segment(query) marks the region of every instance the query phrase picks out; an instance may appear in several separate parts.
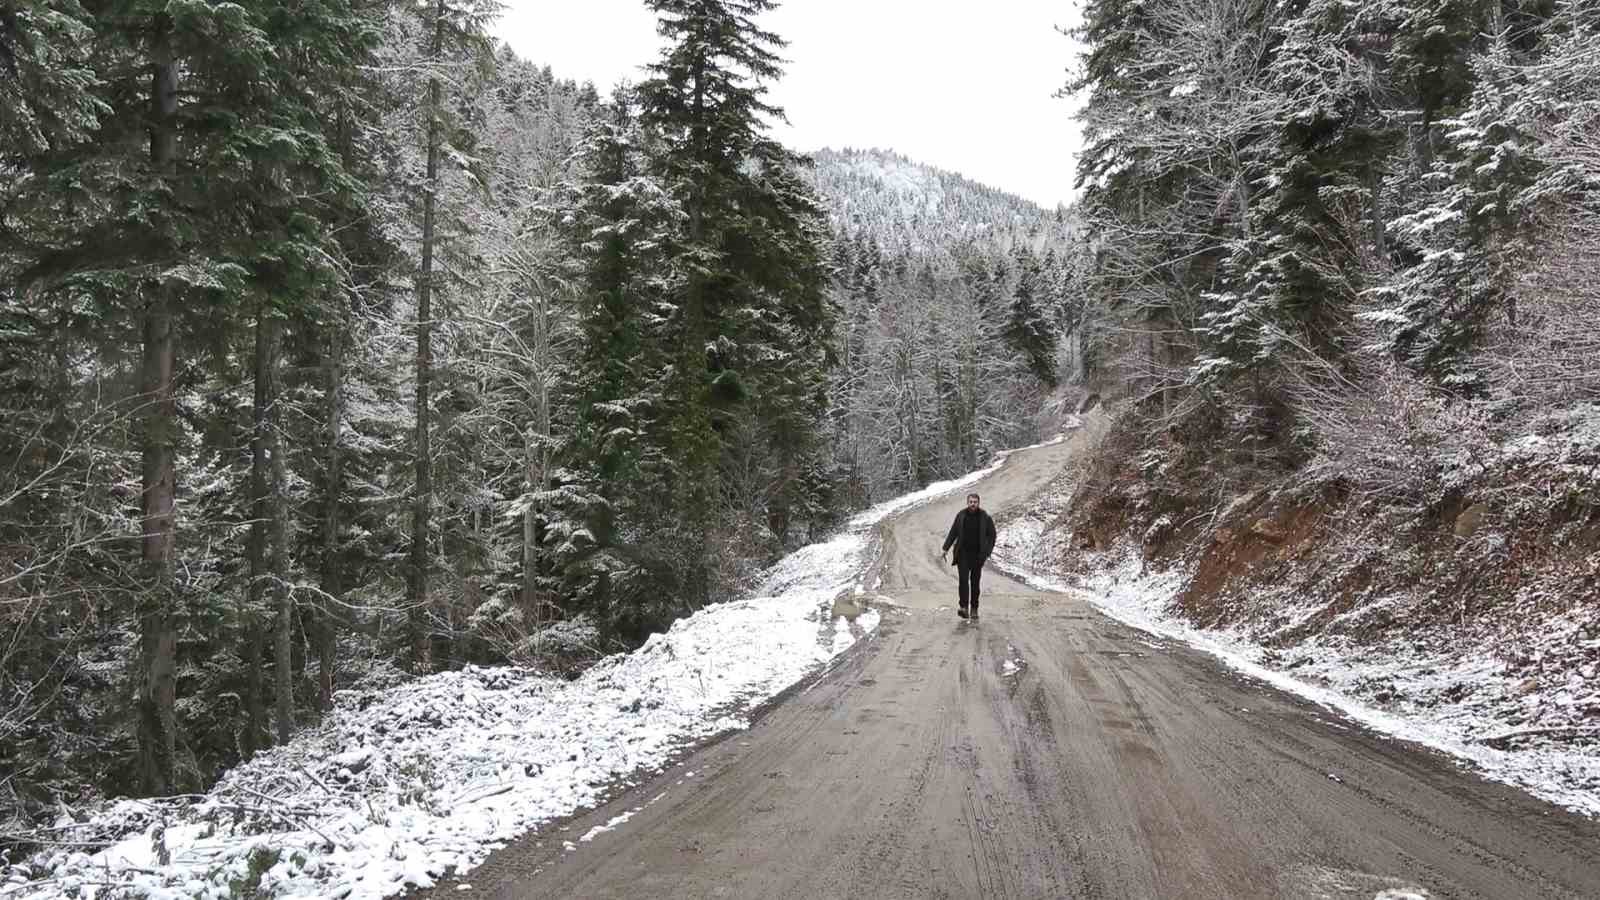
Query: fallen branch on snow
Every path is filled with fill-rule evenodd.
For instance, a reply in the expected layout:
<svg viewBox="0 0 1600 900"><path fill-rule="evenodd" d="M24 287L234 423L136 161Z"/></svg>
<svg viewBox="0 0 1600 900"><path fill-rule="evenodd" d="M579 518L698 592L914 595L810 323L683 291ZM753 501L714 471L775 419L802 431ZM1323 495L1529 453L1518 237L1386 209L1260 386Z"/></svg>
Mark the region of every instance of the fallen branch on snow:
<svg viewBox="0 0 1600 900"><path fill-rule="evenodd" d="M1479 743L1498 749L1507 749L1511 743L1525 738L1544 737L1569 737L1600 736L1600 726L1566 726L1525 729L1509 732L1481 739Z"/></svg>

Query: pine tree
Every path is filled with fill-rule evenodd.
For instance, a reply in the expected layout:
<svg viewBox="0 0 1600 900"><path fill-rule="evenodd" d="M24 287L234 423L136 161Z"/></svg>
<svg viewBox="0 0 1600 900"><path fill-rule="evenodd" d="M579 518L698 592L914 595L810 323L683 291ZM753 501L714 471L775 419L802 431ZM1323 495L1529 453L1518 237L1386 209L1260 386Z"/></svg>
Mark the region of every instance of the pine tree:
<svg viewBox="0 0 1600 900"><path fill-rule="evenodd" d="M498 5L491 0L474 0L464 3L437 0L417 7L428 75L421 110L425 175L420 189L421 201L420 261L415 279L417 311L415 370L414 492L412 498L411 537L408 577L407 623L412 669L423 673L433 668L432 604L429 590L430 556L435 498L433 483L433 382L435 374L433 336L442 280L437 265L440 254L439 209L446 154L460 158L471 149L463 146L472 133L452 116L443 91L448 69L487 58L488 41L485 30Z"/></svg>
<svg viewBox="0 0 1600 900"><path fill-rule="evenodd" d="M1044 384L1053 388L1058 380L1055 370L1055 335L1046 317L1045 296L1048 286L1043 263L1019 243L1014 258L1014 265L1018 274L1006 317L1004 335L1008 345L1021 355L1028 369Z"/></svg>
<svg viewBox="0 0 1600 900"><path fill-rule="evenodd" d="M637 640L671 614L656 585L669 574L666 562L653 555L660 517L671 501L667 482L658 476L670 399L662 391L670 348L661 334L664 310L680 281L664 264L679 240L683 213L659 179L647 172L647 137L638 122L638 100L632 88L619 87L595 117L579 153L583 182L567 200L578 299L577 320L579 339L570 401L574 418L570 441L558 451L569 471L551 534L572 611L593 613L615 632Z"/></svg>
<svg viewBox="0 0 1600 900"><path fill-rule="evenodd" d="M780 76L780 38L755 26L754 17L773 8L772 0L650 0L667 47L640 90L643 123L659 142L649 167L684 210L684 230L671 264L685 274L665 306L660 338L672 352L663 394L672 405L665 413L660 475L668 485L675 517L673 542L681 563L678 593L691 603L707 597L712 586L706 570L715 511L721 498L718 470L732 430L746 408L753 410L770 447L806 447L820 426L819 374L831 361L823 346L830 327L824 292L826 275L820 207L806 183L793 174L804 162L766 135L767 121L783 114L765 101L766 83ZM791 505L800 455L778 462L783 482L779 502Z"/></svg>
<svg viewBox="0 0 1600 900"><path fill-rule="evenodd" d="M389 305L392 274L398 269L402 250L385 214L401 186L384 182L402 153L398 138L384 127L383 110L396 102L393 89L372 68L348 67L325 79L337 86L334 114L323 118L329 141L351 181L328 199L327 216L333 223L339 269L319 305L296 320L307 337L300 344L303 357L286 378L286 387L305 396L305 409L285 429L300 457L293 464L296 477L317 488L304 505L311 521L297 532L305 542L296 550L308 574L314 572L317 589L302 591L301 596L316 598L307 604L317 665L317 709L331 709L339 634L352 622L344 596L381 557L362 552L358 543L346 540L347 530L375 538L387 530L379 523L389 521L368 474L379 467L372 448L384 444L352 418L350 404L393 376L378 373L363 339L372 335L381 310ZM369 58L382 56L385 17L391 13L389 0L358 0L349 9L364 27L355 33Z"/></svg>
<svg viewBox="0 0 1600 900"><path fill-rule="evenodd" d="M1333 359L1349 351L1346 333L1357 293L1364 287L1357 250L1363 236L1355 227L1371 204L1374 176L1399 137L1368 72L1368 12L1340 4L1313 0L1297 10L1286 26L1270 67L1273 89L1291 99L1289 118L1278 126L1274 141L1256 151L1269 188L1252 198L1247 240L1238 243L1223 272L1238 290L1210 293L1211 308L1205 314L1208 336L1222 356L1246 367L1276 364L1299 343Z"/></svg>
<svg viewBox="0 0 1600 900"><path fill-rule="evenodd" d="M1443 95L1434 111L1444 116L1436 125L1443 137L1427 136L1427 152L1418 154L1425 167L1413 190L1412 211L1396 217L1391 227L1397 234L1394 253L1400 264L1393 276L1371 293L1376 305L1362 316L1385 330L1387 350L1412 369L1455 391L1478 395L1487 389L1481 372L1474 371L1468 356L1481 339L1490 316L1506 304L1518 269L1530 252L1530 208L1525 195L1541 177L1545 166L1537 157L1533 123L1522 120L1516 109L1530 82L1518 69L1514 48L1502 35L1479 56L1467 56L1467 36L1455 44L1459 58L1451 60L1451 92Z"/></svg>

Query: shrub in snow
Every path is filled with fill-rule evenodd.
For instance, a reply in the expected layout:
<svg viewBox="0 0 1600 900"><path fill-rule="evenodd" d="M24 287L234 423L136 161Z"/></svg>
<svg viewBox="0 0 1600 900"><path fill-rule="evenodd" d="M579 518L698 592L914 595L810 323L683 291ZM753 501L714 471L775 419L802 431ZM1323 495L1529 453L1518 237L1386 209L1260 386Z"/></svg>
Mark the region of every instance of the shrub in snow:
<svg viewBox="0 0 1600 900"><path fill-rule="evenodd" d="M581 615L571 619L553 623L539 630L537 637L540 641L560 652L573 653L585 651L592 651L600 645L601 636L598 628L588 615Z"/></svg>
<svg viewBox="0 0 1600 900"><path fill-rule="evenodd" d="M1455 473L1457 483L1470 473L1481 472L1495 445L1489 414L1483 405L1440 395L1387 363L1371 366L1355 381L1328 368L1321 376L1302 380L1298 387L1298 411L1313 435L1317 451L1307 475L1343 479L1356 493L1393 504L1415 507L1435 498L1438 492L1450 486L1444 474Z"/></svg>

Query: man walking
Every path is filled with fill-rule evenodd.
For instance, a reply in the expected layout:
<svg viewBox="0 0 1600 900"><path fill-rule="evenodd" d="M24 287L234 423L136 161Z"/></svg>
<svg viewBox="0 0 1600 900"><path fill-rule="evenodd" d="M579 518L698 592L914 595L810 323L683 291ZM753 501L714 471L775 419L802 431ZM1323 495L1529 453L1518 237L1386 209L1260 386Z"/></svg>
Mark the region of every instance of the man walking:
<svg viewBox="0 0 1600 900"><path fill-rule="evenodd" d="M954 563L958 570L959 617L974 619L978 617L981 571L994 546L996 539L996 529L992 517L980 507L978 493L967 494L966 507L957 513L943 546L941 560L954 545L955 551Z"/></svg>

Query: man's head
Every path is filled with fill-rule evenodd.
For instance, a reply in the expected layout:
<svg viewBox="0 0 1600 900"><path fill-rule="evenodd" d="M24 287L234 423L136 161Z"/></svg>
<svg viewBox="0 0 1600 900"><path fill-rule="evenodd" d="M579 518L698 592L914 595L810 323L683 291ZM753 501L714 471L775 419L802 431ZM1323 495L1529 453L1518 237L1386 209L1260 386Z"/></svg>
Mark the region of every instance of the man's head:
<svg viewBox="0 0 1600 900"><path fill-rule="evenodd" d="M980 499L978 493L969 493L966 498L966 508L970 510L975 510L979 508Z"/></svg>

